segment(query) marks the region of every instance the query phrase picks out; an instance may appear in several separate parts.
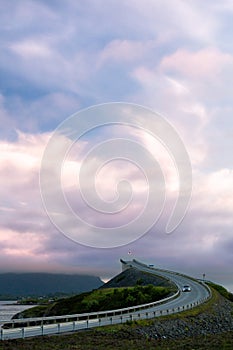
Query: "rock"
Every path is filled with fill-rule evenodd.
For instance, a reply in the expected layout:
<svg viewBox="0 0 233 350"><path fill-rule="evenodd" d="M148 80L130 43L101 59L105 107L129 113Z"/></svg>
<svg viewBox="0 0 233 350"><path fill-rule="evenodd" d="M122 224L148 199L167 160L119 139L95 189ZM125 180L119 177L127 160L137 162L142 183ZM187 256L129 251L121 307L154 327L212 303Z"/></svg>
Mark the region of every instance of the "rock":
<svg viewBox="0 0 233 350"><path fill-rule="evenodd" d="M168 338L172 339L182 337L192 337L200 335L216 334L228 331L233 331L233 318L232 314L233 308L233 303L224 298L220 296L219 299L219 303L213 305L208 312L200 314L195 317L191 316L183 319L162 319L164 320L155 319L154 324L150 326L145 326L137 327L135 330L139 336L149 337L153 339L159 339Z"/></svg>

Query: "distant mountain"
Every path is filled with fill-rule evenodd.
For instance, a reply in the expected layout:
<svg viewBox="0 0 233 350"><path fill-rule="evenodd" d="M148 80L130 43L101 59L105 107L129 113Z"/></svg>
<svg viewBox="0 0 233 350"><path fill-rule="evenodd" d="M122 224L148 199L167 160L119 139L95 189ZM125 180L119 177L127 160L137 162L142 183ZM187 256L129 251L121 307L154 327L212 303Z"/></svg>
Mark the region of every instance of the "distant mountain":
<svg viewBox="0 0 233 350"><path fill-rule="evenodd" d="M86 275L70 275L62 274L40 273L4 273L0 275L0 296L12 296L16 297L31 296L41 296L59 294L59 293L63 294L76 294L95 289L100 287L103 283L99 277L92 276Z"/></svg>
<svg viewBox="0 0 233 350"><path fill-rule="evenodd" d="M158 292L158 299L175 293L177 289L175 285L168 280L162 277L146 272L140 271L132 267L122 272L96 290L91 293L85 293L66 298L61 299L49 305L42 305L26 310L15 315L14 318L24 318L39 317L74 314L86 312L94 312L100 310L118 309L119 308L124 307L125 303L122 299L121 289L126 286L125 292L127 296L128 287L132 287L139 286L134 292L135 304L140 303L142 291L139 293L140 289L151 284L158 287L164 287L163 291ZM104 288L114 288L105 292ZM128 297L123 295L124 300ZM119 292L116 291L117 288L120 288ZM154 294L153 298L157 298Z"/></svg>

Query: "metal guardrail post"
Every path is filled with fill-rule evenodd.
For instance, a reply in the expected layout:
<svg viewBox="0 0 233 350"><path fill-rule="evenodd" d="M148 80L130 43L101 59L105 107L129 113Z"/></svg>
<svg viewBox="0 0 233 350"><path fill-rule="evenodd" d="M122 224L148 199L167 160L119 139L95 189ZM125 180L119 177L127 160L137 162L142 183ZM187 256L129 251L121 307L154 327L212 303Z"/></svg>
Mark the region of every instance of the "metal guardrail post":
<svg viewBox="0 0 233 350"><path fill-rule="evenodd" d="M39 321L41 325L41 335L44 335L44 328L43 323L54 323L58 322L57 328L57 332L60 333L65 330L61 330L61 323L66 322L73 322L73 331L76 329L75 319L78 321L80 317L85 322L86 319L86 327L89 328L89 320L94 318L97 322L98 318L100 326L102 321L101 316L106 317L107 323L113 323L113 319L112 316L121 315L114 320L119 323L123 323L128 319L133 320L132 311L139 318L150 318L160 316L190 309L197 305L199 305L207 300L211 297L212 293L210 287L204 283L200 283L205 287L209 294L200 299L195 302L181 306L176 308L153 311L141 311L161 304L176 297L180 294L180 290L172 296L156 302L140 305L135 306L122 309L113 310L109 310L104 313L102 312L71 315L58 316L54 317L38 318L32 319L12 320L11 324L9 323L13 329L17 322L17 329L15 330L17 333L21 331L21 335L23 339L26 335L25 334L27 328L23 325L26 323L30 326L38 325ZM0 333L1 340L3 340L5 335L8 333L4 333L4 329L1 328ZM147 267L147 265L140 263L140 265ZM182 274L174 273L178 275L186 276ZM20 322L24 327L20 328ZM160 271L166 271L165 269ZM110 318L107 320L108 316Z"/></svg>

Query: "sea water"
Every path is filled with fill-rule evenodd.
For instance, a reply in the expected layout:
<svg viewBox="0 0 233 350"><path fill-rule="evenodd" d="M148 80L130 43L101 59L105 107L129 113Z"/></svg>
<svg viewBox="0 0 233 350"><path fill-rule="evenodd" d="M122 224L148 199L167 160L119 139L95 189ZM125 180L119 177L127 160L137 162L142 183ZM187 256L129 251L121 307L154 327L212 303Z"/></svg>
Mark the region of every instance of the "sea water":
<svg viewBox="0 0 233 350"><path fill-rule="evenodd" d="M9 321L14 315L27 309L33 307L30 305L23 305L17 304L17 301L0 301L0 325L5 322L2 321Z"/></svg>

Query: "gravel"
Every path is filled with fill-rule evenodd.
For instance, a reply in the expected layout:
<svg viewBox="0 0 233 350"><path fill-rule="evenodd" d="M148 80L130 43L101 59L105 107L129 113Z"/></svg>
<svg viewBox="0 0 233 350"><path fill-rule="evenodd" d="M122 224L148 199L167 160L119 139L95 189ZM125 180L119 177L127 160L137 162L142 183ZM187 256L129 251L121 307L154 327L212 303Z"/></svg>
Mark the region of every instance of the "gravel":
<svg viewBox="0 0 233 350"><path fill-rule="evenodd" d="M171 339L189 337L194 337L199 335L216 334L224 332L233 330L233 303L222 297L220 297L218 303L213 305L208 312L203 313L196 316L188 316L181 319L162 319L164 320L155 319L154 324L149 326L139 326L134 329L137 335L143 336L149 339Z"/></svg>

